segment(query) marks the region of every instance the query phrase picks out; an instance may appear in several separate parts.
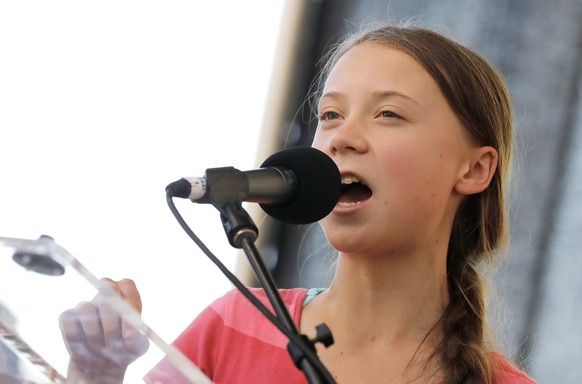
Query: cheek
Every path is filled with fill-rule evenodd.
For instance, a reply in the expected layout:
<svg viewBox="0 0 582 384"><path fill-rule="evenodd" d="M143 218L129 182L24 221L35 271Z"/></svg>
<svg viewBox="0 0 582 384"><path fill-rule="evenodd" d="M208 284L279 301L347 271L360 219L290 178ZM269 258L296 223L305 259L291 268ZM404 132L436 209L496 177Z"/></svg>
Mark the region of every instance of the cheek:
<svg viewBox="0 0 582 384"><path fill-rule="evenodd" d="M311 146L314 148L325 152L328 146L324 144L326 143L325 142L324 138L318 128L315 135Z"/></svg>
<svg viewBox="0 0 582 384"><path fill-rule="evenodd" d="M452 170L447 160L447 154L419 146L412 148L400 148L384 151L380 160L384 165L381 171L384 175L386 191L396 196L398 200L409 206L420 204L425 205L432 205L447 198L453 188L452 175Z"/></svg>

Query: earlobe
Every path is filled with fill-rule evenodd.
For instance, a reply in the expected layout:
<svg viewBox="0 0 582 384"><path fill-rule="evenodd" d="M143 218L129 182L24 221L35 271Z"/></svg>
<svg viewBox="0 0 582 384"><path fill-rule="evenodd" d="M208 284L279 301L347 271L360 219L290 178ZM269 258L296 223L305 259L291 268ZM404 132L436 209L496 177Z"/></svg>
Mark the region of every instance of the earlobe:
<svg viewBox="0 0 582 384"><path fill-rule="evenodd" d="M498 152L492 147L488 146L484 146L476 149L472 156L468 165L468 169L466 168L455 186L455 190L459 193L465 195L470 195L479 193L486 189L490 183L496 170L498 161Z"/></svg>

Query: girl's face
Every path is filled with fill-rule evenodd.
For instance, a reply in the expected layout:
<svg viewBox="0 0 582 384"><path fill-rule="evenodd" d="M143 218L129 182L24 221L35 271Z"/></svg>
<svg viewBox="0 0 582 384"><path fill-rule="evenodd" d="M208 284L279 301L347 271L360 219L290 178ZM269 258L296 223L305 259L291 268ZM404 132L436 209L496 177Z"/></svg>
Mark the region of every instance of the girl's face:
<svg viewBox="0 0 582 384"><path fill-rule="evenodd" d="M455 212L463 195L456 190L456 185L469 168L469 155L477 146L455 115L433 79L418 62L400 50L380 44L365 42L352 48L340 58L327 79L319 105L319 123L312 146L328 154L339 167L346 188L334 210L320 222L331 245L343 252L382 254L398 251L414 251L415 247L435 246L447 242Z"/></svg>

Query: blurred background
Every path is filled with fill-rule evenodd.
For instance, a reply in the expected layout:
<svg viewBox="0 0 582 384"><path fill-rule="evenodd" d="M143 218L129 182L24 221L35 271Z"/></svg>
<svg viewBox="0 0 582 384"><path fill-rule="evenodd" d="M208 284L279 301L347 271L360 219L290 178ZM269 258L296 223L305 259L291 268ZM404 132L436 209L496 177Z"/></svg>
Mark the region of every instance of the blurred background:
<svg viewBox="0 0 582 384"><path fill-rule="evenodd" d="M236 1L163 3L122 1L91 3L69 1L1 3L0 8L0 115L1 144L0 236L31 237L48 233L99 276L134 278L141 289L144 302L144 320L170 342L204 306L230 288L229 284L184 235L165 206L164 189L168 183L183 176L200 176L209 167L232 165L242 170L254 168L273 151L296 145L309 145L316 125L306 100L322 54L341 36L369 21L407 21L443 32L484 55L500 69L508 83L515 109L516 133L513 179L510 192L511 249L492 277L495 294L491 322L503 351L540 382L582 382L577 364L582 358L582 210L582 98L582 3L578 0L357 0ZM290 226L266 217L255 205L247 206L260 228L259 248L280 287L328 285L333 254L317 225ZM229 247L216 212L210 207L185 202L178 206L197 234L249 285L256 284L243 257Z"/></svg>

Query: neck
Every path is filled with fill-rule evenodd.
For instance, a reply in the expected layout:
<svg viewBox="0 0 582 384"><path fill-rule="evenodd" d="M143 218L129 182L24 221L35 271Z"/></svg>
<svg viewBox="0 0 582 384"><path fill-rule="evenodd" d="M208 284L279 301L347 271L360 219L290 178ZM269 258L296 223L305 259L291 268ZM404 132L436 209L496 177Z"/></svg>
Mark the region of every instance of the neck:
<svg viewBox="0 0 582 384"><path fill-rule="evenodd" d="M334 326L356 336L360 333L380 333L392 340L423 338L436 324L448 302L448 294L446 278L446 248L420 254L392 254L379 257L355 254L340 254L335 277L323 299L333 319L338 319Z"/></svg>

